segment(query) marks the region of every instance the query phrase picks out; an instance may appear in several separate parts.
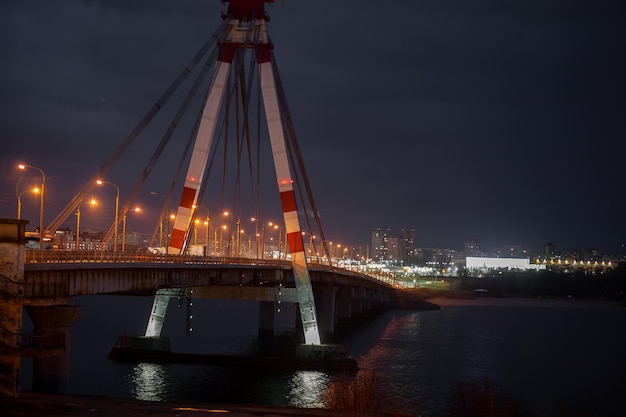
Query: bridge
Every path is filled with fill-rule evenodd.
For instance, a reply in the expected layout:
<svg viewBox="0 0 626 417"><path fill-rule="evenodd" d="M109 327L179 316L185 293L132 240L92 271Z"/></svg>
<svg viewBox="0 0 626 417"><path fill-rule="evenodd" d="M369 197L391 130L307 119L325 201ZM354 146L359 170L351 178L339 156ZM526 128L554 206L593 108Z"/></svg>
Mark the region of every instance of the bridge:
<svg viewBox="0 0 626 417"><path fill-rule="evenodd" d="M3 393L18 394L19 357L29 356L34 358L33 386L42 391L62 390L67 370L71 326L82 309L69 303L73 297L101 294L129 294L155 297L153 309L145 314L148 325L147 337L139 337L139 341L153 340L159 350L164 345L160 331L166 316L170 298L184 298L189 309L192 299L246 300L258 302L259 336L273 336L274 316L280 303L299 303L299 297L291 262L287 260L226 257L95 251L47 251L25 250L23 232L26 221L4 220L0 223L2 234L0 249L5 264L0 282L0 296L3 300L0 317L0 358L5 363L2 381ZM338 327L344 328L387 309L400 307L398 289L390 278L382 274L374 275L319 263L309 263L308 268L316 304L317 320L323 340L329 339ZM35 326L33 333L21 332L22 308L26 309ZM142 347L143 360L150 359L151 350ZM6 364L13 364L13 373L8 372ZM190 332L193 323L189 317L187 325ZM11 231L15 233L11 243Z"/></svg>
<svg viewBox="0 0 626 417"><path fill-rule="evenodd" d="M47 225L44 221L46 175L42 168L20 163L19 169L35 171L41 175L38 248L25 250L25 220L3 222L0 236L3 264L0 291L7 302L3 303L0 318L2 375L9 375L1 383L5 392L14 395L18 392L19 354L43 355L52 352L55 358L35 363L41 380L57 378L67 358L61 353L68 348L70 327L80 309L68 304L71 297L95 294L142 294L155 297L143 340L158 341L171 297L238 299L259 301L259 333L271 333L275 302L296 302L303 341L300 355L336 355L338 347L323 343L324 336L333 332L338 321L348 321L368 310L392 307L398 296L390 283L357 270L333 266L332 243L326 237L313 196L281 80L268 27L267 0L229 0L222 23L130 133L78 191ZM175 96L183 98L157 144L151 133L153 153L140 152L149 156L131 188L127 175L117 180L113 167ZM162 205L148 245L157 248L156 253L127 251L127 216L131 216L141 195L160 195ZM95 250L81 232L81 217L84 221L87 206L95 206L94 190L101 191L115 187L115 209L111 211L112 224L105 228ZM147 181L158 162L173 137L186 124L190 130L177 163L167 161L171 181L160 179L156 184ZM21 332L22 307L26 307L37 329L26 347ZM275 179L273 190L266 193L262 167L273 164ZM254 233L248 233L247 250L244 245L242 222L247 218L254 221ZM276 246L269 254L266 248L266 230L277 233ZM194 71L196 76L186 93L175 94ZM215 211L226 214L229 222L215 225ZM68 231L66 220L73 215L76 220L74 234ZM273 222L259 220L274 217L277 206L283 221ZM198 245L198 227L203 224L205 234ZM180 195L177 206L171 207L174 193ZM140 167L135 152L129 164ZM271 149L261 146L261 139L267 139ZM188 112L195 102L201 110ZM273 157L271 161L265 161L264 150ZM187 113L193 118L185 123ZM225 210L227 200L232 210Z"/></svg>

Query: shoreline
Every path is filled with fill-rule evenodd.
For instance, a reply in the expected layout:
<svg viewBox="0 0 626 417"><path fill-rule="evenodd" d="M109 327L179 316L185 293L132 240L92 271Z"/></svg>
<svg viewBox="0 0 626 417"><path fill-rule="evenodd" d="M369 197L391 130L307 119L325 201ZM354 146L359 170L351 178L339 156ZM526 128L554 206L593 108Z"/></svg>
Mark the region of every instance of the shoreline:
<svg viewBox="0 0 626 417"><path fill-rule="evenodd" d="M572 298L529 297L518 296L498 297L481 296L483 297L465 298L433 297L428 299L428 301L441 307L475 306L486 307L538 307L561 308L625 308L624 304L620 302L601 300L580 299Z"/></svg>
<svg viewBox="0 0 626 417"><path fill-rule="evenodd" d="M222 414L227 414L231 417L285 416L336 416L337 410L314 408L276 407L250 405L241 405L219 404L196 402L162 402L108 397L67 394L40 393L28 391L21 392L17 398L10 398L0 397L0 414L4 417L24 417L45 415L49 417L79 416L136 417L149 416L153 417L190 416Z"/></svg>

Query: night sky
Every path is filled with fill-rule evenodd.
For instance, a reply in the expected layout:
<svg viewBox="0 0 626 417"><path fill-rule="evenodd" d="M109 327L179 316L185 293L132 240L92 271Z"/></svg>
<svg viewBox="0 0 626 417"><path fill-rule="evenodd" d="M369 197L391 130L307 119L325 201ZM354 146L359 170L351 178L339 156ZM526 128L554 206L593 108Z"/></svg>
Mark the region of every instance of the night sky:
<svg viewBox="0 0 626 417"><path fill-rule="evenodd" d="M621 0L545 0L329 1L279 1L267 7L276 57L326 238L355 245L370 244L374 228L415 229L417 246L462 249L465 238L477 238L484 248L516 244L537 252L548 241L563 250L593 247L609 253L622 253L626 237L624 214L624 164L626 129L626 4ZM47 224L114 151L219 25L227 6L216 0L5 0L0 3L0 140L0 217L16 217L16 194L37 182L37 171L17 172L15 165L21 161L45 170L47 181ZM109 179L120 186L123 195L130 191L146 156L139 148L124 163L112 168ZM22 195L23 213L31 228L37 227L38 205L33 196ZM150 188L165 193L171 179L163 173L161 188ZM150 233L153 229L135 220L131 227ZM99 223L97 216L85 216L85 227ZM143 197L142 204L159 206Z"/></svg>

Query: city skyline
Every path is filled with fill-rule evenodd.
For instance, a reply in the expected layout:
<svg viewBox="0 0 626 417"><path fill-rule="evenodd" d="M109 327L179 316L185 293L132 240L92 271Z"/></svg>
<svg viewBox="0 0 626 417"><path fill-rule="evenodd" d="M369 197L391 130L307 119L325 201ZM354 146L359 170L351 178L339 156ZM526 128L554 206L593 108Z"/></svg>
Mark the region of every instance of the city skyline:
<svg viewBox="0 0 626 417"><path fill-rule="evenodd" d="M416 229L416 245L460 248L464 239L477 238L487 246L517 244L531 248L553 241L560 249L594 247L605 253L618 253L623 246L626 230L620 196L624 101L623 63L613 51L622 49L624 11L619 2L546 4L539 1L503 5L493 0L471 5L458 1L430 5L352 2L303 4L289 2L269 4L269 30L324 230L330 240L338 237L352 244L367 243L374 228ZM4 2L0 5L5 59L0 71L3 111L0 121L3 149L0 159L0 212L5 218L16 215L16 183L24 176L22 191L37 184L37 174L16 172L15 165L23 161L46 171L46 220L51 219L122 140L221 22L222 2L190 1L123 4L119 2ZM127 196L135 179L123 166L109 177ZM34 229L37 222L36 198L23 194L23 209ZM110 222L113 195L110 189L101 197ZM140 204L157 208L147 197ZM412 22L396 23L411 15Z"/></svg>

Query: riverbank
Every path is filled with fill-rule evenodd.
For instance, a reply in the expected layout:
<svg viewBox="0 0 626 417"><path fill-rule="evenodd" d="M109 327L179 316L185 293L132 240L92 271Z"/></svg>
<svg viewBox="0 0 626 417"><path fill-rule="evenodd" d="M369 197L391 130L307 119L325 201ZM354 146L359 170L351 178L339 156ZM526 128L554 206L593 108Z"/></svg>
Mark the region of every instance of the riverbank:
<svg viewBox="0 0 626 417"><path fill-rule="evenodd" d="M158 417L165 416L170 417L175 416L179 417L205 415L226 414L230 417L256 417L263 416L270 417L307 416L314 417L337 416L337 410L287 407L265 407L259 406L221 405L202 403L158 402L122 399L94 396L85 396L58 394L50 394L26 392L20 394L18 399L6 398L0 399L0 414L4 417L32 417L36 416L57 417L73 416L78 417L86 416L115 417L121 416L128 417Z"/></svg>
<svg viewBox="0 0 626 417"><path fill-rule="evenodd" d="M602 300L595 300L567 298L526 297L499 297L477 296L479 297L467 298L433 297L427 300L441 307L456 306L481 306L504 307L543 307L566 308L624 308L624 303Z"/></svg>
<svg viewBox="0 0 626 417"><path fill-rule="evenodd" d="M485 290L463 290L447 288L416 288L403 290L406 297L414 301L413 306L417 309L439 308L447 306L503 306L526 307L606 307L625 308L626 304L623 300L615 298L603 298L560 296L527 296L522 294L494 295Z"/></svg>

